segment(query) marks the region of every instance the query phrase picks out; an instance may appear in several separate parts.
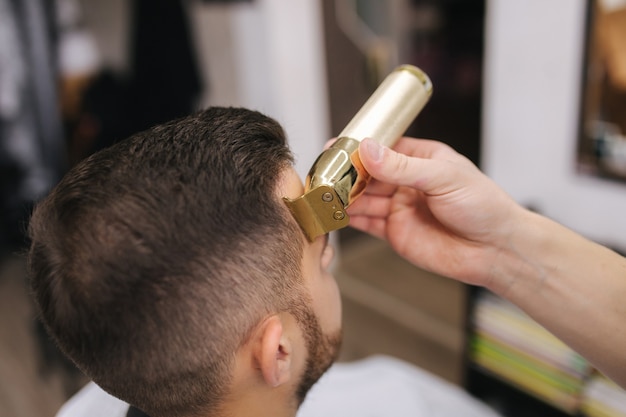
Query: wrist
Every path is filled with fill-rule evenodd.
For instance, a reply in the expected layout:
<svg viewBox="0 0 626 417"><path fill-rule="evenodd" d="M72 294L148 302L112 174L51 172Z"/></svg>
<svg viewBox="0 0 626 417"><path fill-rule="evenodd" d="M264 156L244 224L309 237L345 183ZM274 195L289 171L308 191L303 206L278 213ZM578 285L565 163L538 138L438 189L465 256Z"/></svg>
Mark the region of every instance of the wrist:
<svg viewBox="0 0 626 417"><path fill-rule="evenodd" d="M491 291L503 297L511 299L532 288L540 285L546 273L543 257L548 253L552 231L553 222L548 219L519 206L519 211L512 218L511 230L498 249L498 254L495 261L490 270L489 278L485 286Z"/></svg>

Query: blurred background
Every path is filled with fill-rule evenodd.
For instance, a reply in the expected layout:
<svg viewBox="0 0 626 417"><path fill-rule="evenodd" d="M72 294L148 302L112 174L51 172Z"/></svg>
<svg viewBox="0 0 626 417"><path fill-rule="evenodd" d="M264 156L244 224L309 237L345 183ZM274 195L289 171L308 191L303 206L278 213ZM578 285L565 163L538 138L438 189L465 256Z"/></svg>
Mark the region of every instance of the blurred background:
<svg viewBox="0 0 626 417"><path fill-rule="evenodd" d="M622 251L626 246L626 111L626 1L622 0L387 0L107 0L0 0L0 365L0 417L53 416L62 403L87 381L58 352L37 323L27 292L23 253L27 245L24 234L32 204L45 195L73 164L92 153L149 126L213 104L250 107L274 117L284 126L297 158L297 170L303 178L327 139L338 134L383 78L397 65L408 63L422 68L433 80L434 95L407 135L440 139L466 155L522 204L549 216L592 239ZM583 359L558 342L518 310L489 293L419 270L397 257L384 243L351 230L342 230L334 237L339 248L336 274L343 294L345 341L341 360L348 361L380 353L401 358L463 388L509 416L626 416L626 394L596 373Z"/></svg>

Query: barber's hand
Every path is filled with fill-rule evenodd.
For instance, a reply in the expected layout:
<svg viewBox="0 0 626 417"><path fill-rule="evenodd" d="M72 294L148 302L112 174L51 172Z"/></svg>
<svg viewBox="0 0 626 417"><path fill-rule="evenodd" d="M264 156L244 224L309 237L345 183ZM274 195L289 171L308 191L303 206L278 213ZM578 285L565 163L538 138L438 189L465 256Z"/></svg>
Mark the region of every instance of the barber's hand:
<svg viewBox="0 0 626 417"><path fill-rule="evenodd" d="M353 227L387 240L395 251L416 265L431 271L478 285L486 285L490 279L489 272L517 227L523 227L523 220L527 212L486 176L469 160L446 145L436 141L402 138L395 147L395 151L366 139L360 144L359 153L361 161L373 178L362 195L348 209Z"/></svg>

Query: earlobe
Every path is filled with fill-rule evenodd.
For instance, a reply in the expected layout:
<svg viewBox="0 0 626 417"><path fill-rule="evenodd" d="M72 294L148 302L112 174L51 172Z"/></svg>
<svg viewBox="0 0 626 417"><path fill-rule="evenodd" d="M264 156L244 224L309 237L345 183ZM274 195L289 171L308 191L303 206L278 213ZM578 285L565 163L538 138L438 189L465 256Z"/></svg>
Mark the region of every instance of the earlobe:
<svg viewBox="0 0 626 417"><path fill-rule="evenodd" d="M282 320L277 314L268 318L262 325L260 342L256 356L265 382L272 387L276 387L283 384L289 380L292 372L292 346L286 334Z"/></svg>

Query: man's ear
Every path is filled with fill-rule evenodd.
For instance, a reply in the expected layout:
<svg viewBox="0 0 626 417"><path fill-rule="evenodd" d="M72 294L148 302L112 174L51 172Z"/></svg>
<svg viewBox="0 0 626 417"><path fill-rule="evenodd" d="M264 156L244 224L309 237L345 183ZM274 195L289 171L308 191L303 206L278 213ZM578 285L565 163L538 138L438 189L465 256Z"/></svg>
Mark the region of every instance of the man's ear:
<svg viewBox="0 0 626 417"><path fill-rule="evenodd" d="M279 315L273 315L265 320L261 326L259 342L255 351L255 357L265 381L269 386L276 387L289 381L294 371L293 366L293 345L286 333L285 324Z"/></svg>

